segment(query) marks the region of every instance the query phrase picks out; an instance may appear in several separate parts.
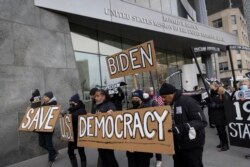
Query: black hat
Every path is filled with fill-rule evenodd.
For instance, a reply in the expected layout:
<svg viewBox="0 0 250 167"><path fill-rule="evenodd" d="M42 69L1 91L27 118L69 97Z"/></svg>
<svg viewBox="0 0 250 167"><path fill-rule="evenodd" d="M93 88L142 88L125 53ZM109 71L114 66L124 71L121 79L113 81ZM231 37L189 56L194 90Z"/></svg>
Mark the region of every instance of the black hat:
<svg viewBox="0 0 250 167"><path fill-rule="evenodd" d="M78 93L74 95L70 98L70 100L68 101L78 103L80 101L80 97Z"/></svg>
<svg viewBox="0 0 250 167"><path fill-rule="evenodd" d="M54 96L52 92L51 91L47 92L43 95L49 98L50 99L52 99Z"/></svg>
<svg viewBox="0 0 250 167"><path fill-rule="evenodd" d="M41 100L41 98L40 93L38 89L35 89L32 93L32 98L31 96L30 102L35 103L36 102L40 102Z"/></svg>
<svg viewBox="0 0 250 167"><path fill-rule="evenodd" d="M166 83L164 83L161 87L159 91L160 95L167 95L172 94L176 92L177 92L177 90L173 85Z"/></svg>
<svg viewBox="0 0 250 167"><path fill-rule="evenodd" d="M132 97L139 97L142 101L143 99L143 91L141 90L134 90L136 91L132 92Z"/></svg>

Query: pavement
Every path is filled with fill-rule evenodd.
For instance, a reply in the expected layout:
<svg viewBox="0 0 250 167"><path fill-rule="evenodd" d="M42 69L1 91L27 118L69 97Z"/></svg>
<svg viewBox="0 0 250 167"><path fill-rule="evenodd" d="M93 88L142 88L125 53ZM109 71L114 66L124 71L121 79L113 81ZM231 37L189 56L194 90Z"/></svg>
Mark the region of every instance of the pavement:
<svg viewBox="0 0 250 167"><path fill-rule="evenodd" d="M246 159L243 157L247 154L250 154L250 149L243 148L237 147L230 147L230 150L225 152L219 152L215 146L219 144L219 140L215 129L207 128L206 131L206 143L203 156L204 167L250 167L250 159ZM48 155L44 155L18 163L8 166L11 167L46 167ZM59 151L60 155L56 161L53 165L53 167L71 167L69 159L67 155L67 150L66 148ZM88 167L96 167L97 161L97 156L98 154L96 149L92 149L86 148L87 164ZM116 151L115 154L120 167L127 167L127 160L125 152L121 151ZM163 155L163 163L162 167L173 167L173 161L171 156ZM156 162L155 158L151 158L151 167L154 167ZM78 159L79 161L79 156Z"/></svg>

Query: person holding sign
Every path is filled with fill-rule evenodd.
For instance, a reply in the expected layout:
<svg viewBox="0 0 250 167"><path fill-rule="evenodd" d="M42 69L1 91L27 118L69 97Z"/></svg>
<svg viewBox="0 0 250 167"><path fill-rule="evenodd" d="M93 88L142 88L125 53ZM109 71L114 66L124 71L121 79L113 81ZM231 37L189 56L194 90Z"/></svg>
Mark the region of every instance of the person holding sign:
<svg viewBox="0 0 250 167"><path fill-rule="evenodd" d="M153 156L153 154L151 153L135 152L131 152L127 151L128 165L128 167L149 167L150 165L150 160ZM143 103L143 91L139 90L137 90L132 93L132 105L133 105L131 109L137 109L142 108L151 107L154 105L147 103ZM155 106L157 105L156 103Z"/></svg>
<svg viewBox="0 0 250 167"><path fill-rule="evenodd" d="M226 115L224 105L224 101L226 97L227 99L227 95L224 88L218 85L219 84L215 82L210 85L211 93L211 97L209 101L210 115L211 120L216 126L216 128L218 132L219 140L220 138L220 144L216 147L220 149L219 151L226 151L229 149L228 140L226 129L227 122L226 121Z"/></svg>
<svg viewBox="0 0 250 167"><path fill-rule="evenodd" d="M48 159L49 159L48 166L52 166L59 153L54 149L53 142L52 137L53 139L53 132L39 132L39 145L43 148L48 151L49 154ZM43 102L42 106L50 106L57 105L57 101L52 92L46 92L43 97L44 104Z"/></svg>
<svg viewBox="0 0 250 167"><path fill-rule="evenodd" d="M174 162L174 167L203 167L202 157L204 144L205 144L205 127L207 126L207 122L204 114L200 106L197 101L196 101L191 97L183 95L181 91L178 90L173 86L169 84L165 83L160 87L160 94L162 98L165 105L170 105L173 109L172 113L173 119L173 126L172 131L174 135L175 155L173 156Z"/></svg>
<svg viewBox="0 0 250 167"><path fill-rule="evenodd" d="M85 105L83 103L80 99L79 94L76 94L72 96L69 101L70 106L68 110L69 110L69 112L72 116L73 127L74 141L75 142L68 142L68 154L72 167L78 167L76 155L74 154L74 150L77 148L78 150L81 161L81 167L86 167L86 157L84 147L77 147L77 139L78 125L78 116L81 115L86 115L87 113L85 109Z"/></svg>
<svg viewBox="0 0 250 167"><path fill-rule="evenodd" d="M111 102L110 102L108 94L102 89L98 89L97 91L96 89L95 95L96 109L95 113L110 113L110 114L116 110L116 109L113 103ZM100 162L102 167L119 167L119 166L114 154L114 150L104 149L100 149L99 147L98 151L100 160L98 161ZM98 165L100 165L99 163Z"/></svg>

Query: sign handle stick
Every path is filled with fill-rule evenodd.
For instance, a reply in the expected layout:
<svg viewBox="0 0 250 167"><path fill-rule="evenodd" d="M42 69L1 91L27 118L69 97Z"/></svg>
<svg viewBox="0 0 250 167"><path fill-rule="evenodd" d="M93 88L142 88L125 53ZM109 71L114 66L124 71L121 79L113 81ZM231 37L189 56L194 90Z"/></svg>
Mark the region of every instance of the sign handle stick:
<svg viewBox="0 0 250 167"><path fill-rule="evenodd" d="M135 74L133 75L131 76L133 76L134 88L136 91L138 88L137 79Z"/></svg>
<svg viewBox="0 0 250 167"><path fill-rule="evenodd" d="M234 66L232 58L231 50L229 46L227 46L227 49L229 54L229 58L231 66L232 73L233 77L233 85L235 89L235 92L237 90L237 86L235 73Z"/></svg>
<svg viewBox="0 0 250 167"><path fill-rule="evenodd" d="M154 93L155 95L156 93L156 91L153 78L152 72L150 70L150 78L152 85Z"/></svg>
<svg viewBox="0 0 250 167"><path fill-rule="evenodd" d="M196 65L201 77L203 83L207 93L209 97L210 98L211 98L208 87L207 86L204 78L201 70L199 64L195 53L193 48L191 48L192 55L195 61Z"/></svg>

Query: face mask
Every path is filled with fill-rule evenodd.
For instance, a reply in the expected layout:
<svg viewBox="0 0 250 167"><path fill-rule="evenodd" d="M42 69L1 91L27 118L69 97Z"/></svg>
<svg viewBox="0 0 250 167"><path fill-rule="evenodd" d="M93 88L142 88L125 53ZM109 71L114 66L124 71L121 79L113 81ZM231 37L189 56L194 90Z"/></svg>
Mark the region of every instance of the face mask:
<svg viewBox="0 0 250 167"><path fill-rule="evenodd" d="M248 90L248 86L246 85L242 85L241 84L240 89L244 91Z"/></svg>
<svg viewBox="0 0 250 167"><path fill-rule="evenodd" d="M132 101L133 108L138 108L140 106L140 102L138 101Z"/></svg>

